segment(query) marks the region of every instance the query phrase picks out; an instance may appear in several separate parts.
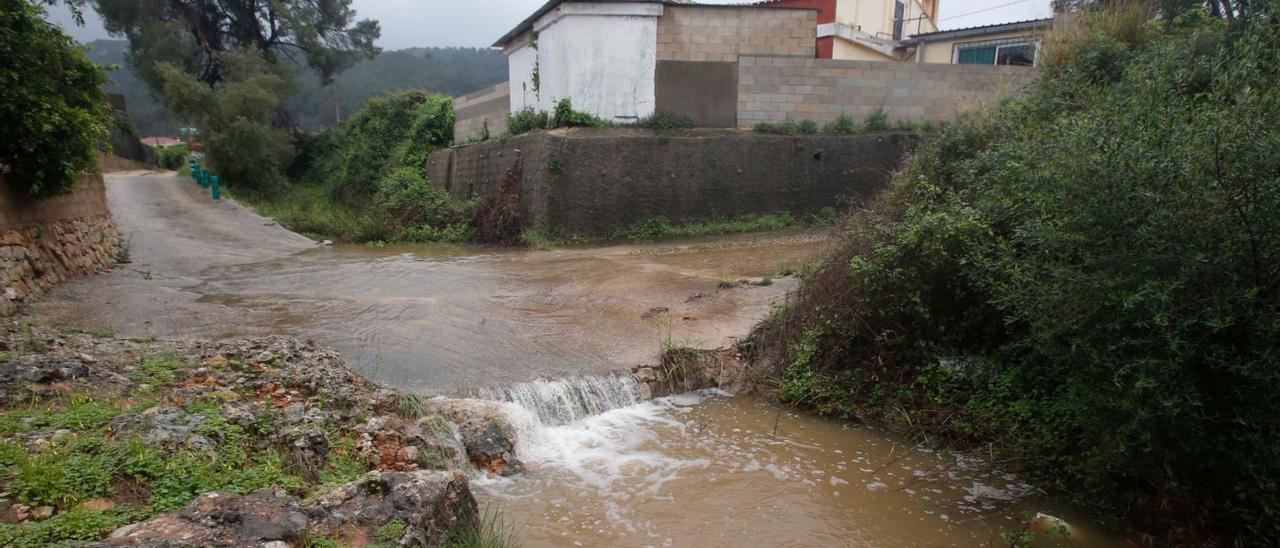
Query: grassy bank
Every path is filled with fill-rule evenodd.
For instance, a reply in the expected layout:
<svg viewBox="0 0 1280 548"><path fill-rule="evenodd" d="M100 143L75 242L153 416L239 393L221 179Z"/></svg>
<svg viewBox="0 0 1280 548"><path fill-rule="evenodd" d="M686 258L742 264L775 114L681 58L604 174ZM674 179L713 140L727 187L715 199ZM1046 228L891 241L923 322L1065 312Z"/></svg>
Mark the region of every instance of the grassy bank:
<svg viewBox="0 0 1280 548"><path fill-rule="evenodd" d="M1135 3L1085 17L1079 25L1060 25L1041 53L1041 78L1025 92L994 109L950 125L923 145L872 207L847 220L847 244L825 268L808 278L790 306L760 328L749 347L778 368L777 396L797 405L910 433L919 441L979 449L1045 487L1067 493L1101 516L1131 520L1136 539L1145 543L1270 544L1280 539L1280 422L1280 401L1270 393L1280 367L1280 124L1280 47L1280 7L1266 1L1229 23L1196 9L1157 17Z"/></svg>

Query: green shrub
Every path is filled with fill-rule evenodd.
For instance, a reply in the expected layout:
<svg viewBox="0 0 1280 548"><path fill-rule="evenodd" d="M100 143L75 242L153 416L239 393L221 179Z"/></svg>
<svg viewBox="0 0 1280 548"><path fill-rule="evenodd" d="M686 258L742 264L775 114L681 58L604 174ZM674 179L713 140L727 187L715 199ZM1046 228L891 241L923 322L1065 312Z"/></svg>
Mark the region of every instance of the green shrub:
<svg viewBox="0 0 1280 548"><path fill-rule="evenodd" d="M171 146L161 147L161 149L156 149L156 164L161 166L161 168L177 171L187 164L187 156L192 152L187 150L187 145L175 145Z"/></svg>
<svg viewBox="0 0 1280 548"><path fill-rule="evenodd" d="M508 132L512 135L520 135L531 131L548 128L550 124L549 115L545 112L538 112L531 108L527 107L509 116L508 121Z"/></svg>
<svg viewBox="0 0 1280 548"><path fill-rule="evenodd" d="M878 107L867 116L862 128L868 132L886 131L890 128L887 111L882 107Z"/></svg>
<svg viewBox="0 0 1280 548"><path fill-rule="evenodd" d="M109 116L102 88L106 83L105 72L90 60L85 50L57 26L44 20L45 11L38 3L21 0L4 0L0 13L0 58L5 60L0 66L0 127L0 165L6 166L8 183L30 196L45 197L68 193L84 171L97 171L97 143L108 137Z"/></svg>
<svg viewBox="0 0 1280 548"><path fill-rule="evenodd" d="M778 123L761 123L754 126L754 131L761 133L784 135L812 135L818 133L818 128L815 122L809 120L797 121L789 121Z"/></svg>
<svg viewBox="0 0 1280 548"><path fill-rule="evenodd" d="M848 115L841 114L836 120L824 126L823 133L832 134L855 134L859 132L857 124Z"/></svg>
<svg viewBox="0 0 1280 548"><path fill-rule="evenodd" d="M686 116L678 115L662 110L656 110L653 114L638 121L634 126L642 128L661 131L690 129L696 125L693 120Z"/></svg>
<svg viewBox="0 0 1280 548"><path fill-rule="evenodd" d="M783 373L783 398L838 415L892 423L907 415L913 431L974 446L991 444L998 460L1012 464L1034 481L1113 508L1128 508L1148 529L1193 544L1271 544L1280 539L1280 492L1273 487L1280 478L1280 401L1270 391L1280 373L1280 161L1280 95L1273 84L1280 78L1280 19L1274 1L1231 25L1207 18L1117 23L1102 16L1075 37L1032 86L991 113L963 118L926 142L872 207L850 219L849 243L838 259L806 281L796 314L802 325L823 327L814 353L812 331L792 332L792 359Z"/></svg>
<svg viewBox="0 0 1280 548"><path fill-rule="evenodd" d="M611 122L587 113L577 111L573 109L571 99L566 98L559 101L556 106L552 118L551 123L554 128L570 127L581 127L604 128L611 127L615 124Z"/></svg>

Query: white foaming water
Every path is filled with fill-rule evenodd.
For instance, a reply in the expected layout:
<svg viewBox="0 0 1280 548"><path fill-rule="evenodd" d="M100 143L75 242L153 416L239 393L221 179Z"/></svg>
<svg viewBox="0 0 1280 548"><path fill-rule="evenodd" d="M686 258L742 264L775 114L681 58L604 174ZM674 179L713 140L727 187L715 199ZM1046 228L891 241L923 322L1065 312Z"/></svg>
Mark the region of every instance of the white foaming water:
<svg viewBox="0 0 1280 548"><path fill-rule="evenodd" d="M604 376L585 376L554 380L541 379L528 383L493 389L483 389L476 394L479 399L513 403L536 414L541 423L548 425L564 425L611 410L641 403L643 393L638 383L628 375L608 375Z"/></svg>

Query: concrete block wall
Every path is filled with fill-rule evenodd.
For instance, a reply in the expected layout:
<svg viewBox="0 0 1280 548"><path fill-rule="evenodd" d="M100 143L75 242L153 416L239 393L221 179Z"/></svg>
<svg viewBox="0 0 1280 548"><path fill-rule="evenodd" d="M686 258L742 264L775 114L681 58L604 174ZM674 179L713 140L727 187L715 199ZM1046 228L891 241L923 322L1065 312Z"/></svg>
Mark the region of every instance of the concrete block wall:
<svg viewBox="0 0 1280 548"><path fill-rule="evenodd" d="M521 206L526 225L568 235L607 236L647 219L661 216L678 223L787 211L800 217L828 207L860 203L882 189L916 139L913 135L892 133L853 135L776 136L732 130L697 130L666 133L626 128L604 130L576 129L539 132L434 152L426 166L432 182L460 201L493 197L505 172L519 158L523 163L523 174L519 186Z"/></svg>
<svg viewBox="0 0 1280 548"><path fill-rule="evenodd" d="M792 57L744 56L739 59L738 126L748 128L762 122L812 120L821 124L829 122L845 114L860 122L877 108L884 108L891 120L937 121L951 119L964 110L981 106L1016 90L1033 79L1036 70L1025 67L934 64L816 59L801 59Z"/></svg>
<svg viewBox="0 0 1280 548"><path fill-rule="evenodd" d="M482 136L486 125L490 136L496 137L506 132L510 107L510 91L508 82L504 82L454 99L455 119L454 136L455 142L465 142Z"/></svg>
<svg viewBox="0 0 1280 548"><path fill-rule="evenodd" d="M32 299L54 285L75 276L99 272L113 263L122 244L107 207L104 183L100 175L84 175L71 194L37 201L20 193L0 173L0 318L12 315Z"/></svg>
<svg viewBox="0 0 1280 548"><path fill-rule="evenodd" d="M799 9L667 5L658 22L658 61L695 61L736 62L740 55L776 55L812 58L816 55L817 10Z"/></svg>

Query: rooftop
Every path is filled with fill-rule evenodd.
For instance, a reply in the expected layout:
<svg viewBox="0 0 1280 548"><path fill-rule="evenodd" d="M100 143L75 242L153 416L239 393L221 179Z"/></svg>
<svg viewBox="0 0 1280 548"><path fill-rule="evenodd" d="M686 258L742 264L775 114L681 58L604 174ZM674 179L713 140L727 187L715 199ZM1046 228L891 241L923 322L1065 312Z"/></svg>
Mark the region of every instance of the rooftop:
<svg viewBox="0 0 1280 548"><path fill-rule="evenodd" d="M988 35L997 33L1039 29L1051 26L1053 18L1031 20L976 26L957 29L952 29L914 35L903 41L903 45L913 45L918 43L934 41Z"/></svg>

